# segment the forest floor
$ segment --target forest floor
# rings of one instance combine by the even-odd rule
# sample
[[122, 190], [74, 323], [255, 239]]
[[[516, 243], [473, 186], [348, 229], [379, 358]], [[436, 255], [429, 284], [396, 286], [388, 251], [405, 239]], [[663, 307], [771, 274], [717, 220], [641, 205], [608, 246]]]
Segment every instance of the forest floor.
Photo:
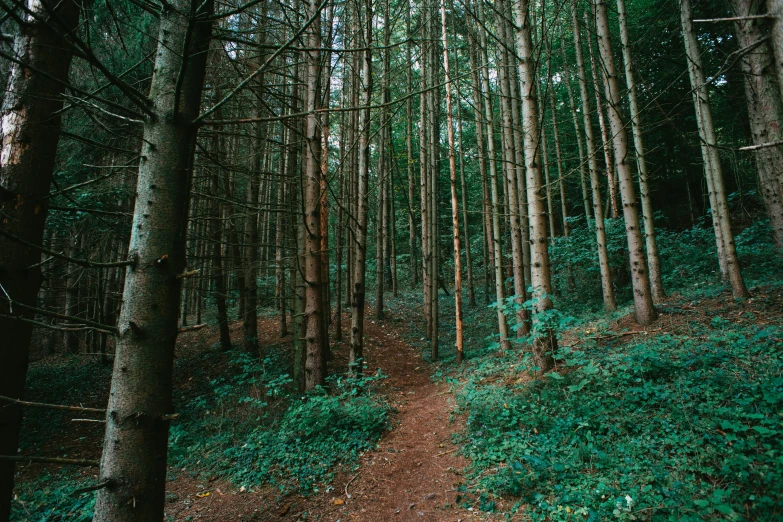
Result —
[[[466, 429], [466, 415], [485, 415], [482, 426], [500, 420], [511, 402], [527, 403], [525, 396], [507, 395], [505, 391], [527, 389], [527, 373], [516, 368], [520, 360], [518, 352], [500, 354], [484, 339], [485, 329], [490, 330], [494, 311], [482, 306], [466, 309], [468, 360], [458, 369], [453, 363], [450, 339], [442, 339], [443, 362], [431, 363], [426, 355], [414, 299], [399, 298], [381, 322], [369, 312], [365, 328], [366, 375], [380, 371], [388, 377], [379, 381], [373, 393], [390, 404], [390, 425], [374, 448], [345, 458], [304, 494], [300, 488], [281, 485], [256, 485], [237, 476], [224, 466], [246, 466], [225, 453], [253, 439], [252, 433], [227, 436], [211, 446], [180, 445], [188, 455], [185, 460], [173, 455], [167, 487], [166, 521], [316, 520], [329, 522], [407, 520], [428, 521], [499, 520], [515, 508], [485, 488], [502, 467], [484, 459], [506, 436], [502, 425], [495, 440]], [[721, 364], [739, 375], [737, 366], [746, 349], [777, 357], [783, 346], [779, 329], [783, 320], [783, 286], [753, 287], [753, 299], [734, 301], [726, 291], [698, 296], [673, 295], [659, 307], [661, 316], [652, 329], [638, 329], [627, 311], [562, 332], [562, 348], [571, 354], [578, 344], [603, 367], [611, 368], [613, 358], [646, 341], [633, 368], [651, 364], [674, 372], [694, 369], [691, 355], [679, 369], [661, 358], [675, 349], [667, 344], [656, 348], [656, 342], [692, 340], [697, 354], [719, 352]], [[89, 520], [94, 494], [71, 497], [72, 491], [96, 481], [96, 468], [65, 469], [55, 465], [30, 464], [18, 466], [19, 501], [15, 519], [36, 522]], [[215, 350], [216, 332], [211, 329], [188, 332], [178, 338], [176, 373], [176, 410], [192, 416], [188, 404], [208, 397], [199, 415], [230, 424], [241, 421], [242, 409], [224, 417], [216, 401], [216, 383], [237, 372], [231, 354]], [[31, 366], [28, 400], [101, 407], [106, 403], [111, 370], [86, 354], [38, 356]], [[32, 409], [26, 413], [22, 454], [99, 459], [103, 431], [100, 423], [74, 422], [68, 412]], [[615, 379], [626, 367], [585, 384], [576, 368], [593, 366], [587, 359], [575, 366], [561, 362], [560, 381], [537, 382], [539, 392], [574, 388], [562, 385], [574, 382], [585, 404], [590, 396], [600, 402], [616, 396]], [[259, 319], [259, 342], [271, 352], [290, 353], [291, 336], [280, 339], [276, 318]], [[335, 344], [329, 372], [339, 375], [347, 366], [348, 342]], [[550, 397], [545, 405], [574, 408], [567, 395]], [[241, 338], [241, 323], [232, 324], [232, 339]], [[635, 440], [613, 439], [612, 444], [636, 444]], [[702, 387], [700, 376], [684, 384]], [[492, 508], [482, 508], [485, 491]], [[666, 463], [643, 461], [643, 468]], [[639, 415], [647, 415], [644, 405], [637, 406]], [[769, 376], [750, 378], [774, 383]], [[502, 458], [514, 448], [504, 446]], [[575, 487], [579, 491], [588, 487], [579, 482]], [[759, 359], [762, 369], [770, 361]], [[609, 390], [600, 389], [605, 378]], [[468, 437], [476, 447], [465, 446]], [[513, 517], [526, 518], [519, 510]]]
[[[171, 520], [257, 520], [261, 521], [306, 519], [310, 520], [379, 522], [390, 520], [455, 521], [478, 517], [487, 520], [488, 514], [461, 505], [463, 473], [468, 461], [460, 456], [452, 436], [464, 428], [462, 417], [453, 415], [454, 397], [447, 384], [434, 382], [431, 377], [432, 367], [424, 360], [419, 349], [410, 344], [400, 326], [402, 320], [388, 314], [382, 323], [368, 318], [365, 328], [365, 351], [368, 373], [379, 369], [386, 375], [381, 392], [393, 407], [392, 428], [381, 440], [376, 449], [363, 454], [354, 470], [339, 472], [330, 485], [313, 494], [305, 496], [297, 493], [281, 496], [277, 490], [269, 487], [250, 492], [241, 491], [239, 486], [225, 482], [209, 484], [182, 475], [168, 484], [169, 501], [166, 511]], [[272, 341], [277, 335], [277, 321], [263, 318], [259, 323], [260, 341]], [[348, 355], [348, 344], [346, 340], [334, 346], [332, 366], [345, 367]]]

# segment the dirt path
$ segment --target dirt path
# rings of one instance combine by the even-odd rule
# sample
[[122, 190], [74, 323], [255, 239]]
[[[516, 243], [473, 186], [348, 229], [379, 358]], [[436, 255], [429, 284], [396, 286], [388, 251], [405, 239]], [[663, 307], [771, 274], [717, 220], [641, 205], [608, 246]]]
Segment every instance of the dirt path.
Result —
[[[466, 519], [472, 512], [459, 507], [456, 500], [467, 460], [457, 455], [457, 448], [452, 441], [452, 434], [462, 428], [460, 419], [449, 422], [453, 408], [453, 397], [446, 386], [433, 383], [430, 377], [430, 368], [416, 349], [403, 340], [388, 318], [381, 326], [371, 321], [366, 326], [366, 353], [368, 372], [380, 367], [389, 377], [388, 388], [390, 399], [397, 410], [394, 427], [381, 441], [377, 449], [364, 455], [356, 472], [338, 476], [331, 494], [321, 496], [310, 509], [311, 513], [321, 515], [320, 520], [359, 520], [368, 522], [394, 520], [440, 521]], [[290, 509], [297, 514], [303, 512], [302, 505]]]
[[[367, 372], [372, 373], [379, 368], [388, 376], [381, 391], [387, 395], [396, 412], [393, 416], [393, 427], [381, 440], [377, 449], [362, 455], [355, 471], [340, 473], [328, 487], [322, 487], [320, 493], [307, 497], [296, 494], [280, 499], [275, 490], [240, 491], [237, 486], [227, 483], [196, 484], [195, 480], [180, 476], [169, 484], [168, 520], [194, 520], [227, 521], [250, 520], [263, 521], [298, 520], [379, 522], [384, 521], [456, 521], [485, 516], [460, 506], [457, 499], [467, 460], [457, 455], [457, 447], [452, 441], [452, 434], [461, 430], [463, 425], [459, 417], [452, 420], [453, 396], [446, 385], [434, 383], [430, 377], [432, 369], [423, 359], [417, 350], [403, 339], [398, 326], [401, 322], [388, 317], [383, 323], [368, 320], [365, 328]], [[335, 367], [344, 366], [348, 355], [347, 339], [334, 349]], [[266, 324], [259, 331], [276, 333], [276, 329]], [[194, 492], [206, 490], [213, 493], [199, 498]]]

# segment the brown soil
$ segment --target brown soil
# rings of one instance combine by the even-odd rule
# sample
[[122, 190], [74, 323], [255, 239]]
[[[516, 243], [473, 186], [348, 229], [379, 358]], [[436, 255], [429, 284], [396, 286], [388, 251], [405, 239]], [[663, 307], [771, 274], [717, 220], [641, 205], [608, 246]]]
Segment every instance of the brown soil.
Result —
[[[395, 409], [392, 429], [384, 436], [375, 450], [362, 455], [356, 469], [339, 473], [331, 484], [312, 496], [293, 495], [280, 497], [277, 491], [266, 489], [251, 491], [223, 482], [210, 483], [186, 477], [178, 477], [168, 485], [169, 500], [166, 511], [169, 520], [264, 520], [384, 521], [388, 520], [453, 521], [486, 516], [460, 506], [465, 501], [456, 502], [467, 461], [457, 454], [458, 447], [452, 442], [452, 434], [462, 429], [462, 418], [453, 415], [453, 397], [447, 385], [434, 383], [430, 378], [431, 369], [416, 349], [402, 339], [392, 317], [382, 322], [368, 320], [365, 328], [367, 373], [380, 369], [388, 376], [382, 389]], [[334, 350], [333, 367], [342, 368], [347, 360], [347, 342], [343, 341]], [[276, 337], [275, 323], [260, 324], [261, 336]]]

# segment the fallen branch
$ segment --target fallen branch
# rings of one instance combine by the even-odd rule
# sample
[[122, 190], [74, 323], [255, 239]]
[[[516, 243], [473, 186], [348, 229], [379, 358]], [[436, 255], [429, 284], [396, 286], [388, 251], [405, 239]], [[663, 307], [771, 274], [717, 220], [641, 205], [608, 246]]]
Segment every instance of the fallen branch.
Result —
[[344, 489], [346, 497], [350, 499], [351, 498], [352, 498], [348, 491], [348, 487], [358, 476], [358, 474], [357, 474], [353, 476], [346, 484]]
[[100, 463], [98, 460], [76, 459], [46, 457], [24, 456], [16, 456], [0, 455], [0, 461], [28, 462], [33, 463], [45, 463], [62, 464], [82, 466], [93, 467], [99, 467]]
[[190, 326], [187, 326], [179, 328], [179, 333], [187, 332], [190, 331], [199, 330], [207, 326], [206, 322], [201, 324], [194, 325]]
[[693, 22], [696, 23], [711, 23], [726, 22], [739, 21], [761, 19], [776, 19], [775, 15], [767, 14], [763, 14], [761, 15], [751, 15], [736, 17], [721, 18], [707, 19], [694, 19]]
[[24, 406], [64, 410], [71, 411], [87, 412], [105, 414], [106, 410], [104, 409], [83, 407], [79, 406], [74, 406], [54, 404], [25, 401], [22, 400], [0, 395], [0, 400], [17, 404]]
[[443, 452], [436, 454], [436, 457], [439, 457], [445, 455], [450, 454], [456, 451], [457, 451], [458, 448], [454, 448], [456, 449], [448, 450], [450, 451]]

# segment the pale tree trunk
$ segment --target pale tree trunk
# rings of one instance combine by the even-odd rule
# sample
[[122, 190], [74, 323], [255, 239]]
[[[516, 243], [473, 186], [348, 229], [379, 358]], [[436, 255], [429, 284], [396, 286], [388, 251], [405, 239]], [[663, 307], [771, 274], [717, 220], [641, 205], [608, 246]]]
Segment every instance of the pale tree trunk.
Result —
[[[516, 305], [516, 334], [520, 338], [530, 332], [527, 326], [527, 316], [522, 305], [526, 299], [526, 283], [524, 273], [524, 261], [522, 243], [522, 236], [518, 201], [520, 197], [518, 190], [515, 147], [523, 145], [514, 141], [510, 78], [511, 61], [505, 49], [500, 49], [501, 58], [498, 70], [498, 81], [501, 91], [501, 108], [503, 155], [504, 159], [503, 163], [506, 180], [506, 195], [511, 237], [512, 268], [514, 289], [514, 301]], [[499, 39], [503, 42], [509, 42], [506, 32], [512, 32], [506, 21], [498, 16]]]
[[[462, 217], [465, 241], [465, 251], [466, 271], [468, 286], [468, 294], [469, 306], [473, 307], [476, 303], [475, 300], [474, 277], [472, 262], [472, 255], [470, 238], [469, 221], [467, 198], [467, 191], [464, 166], [465, 164], [465, 157], [463, 145], [463, 125], [462, 104], [458, 88], [457, 107], [458, 144], [460, 156], [459, 167], [459, 172], [461, 195]], [[458, 60], [455, 63], [455, 75], [459, 76]], [[453, 1], [452, 3], [452, 13], [453, 11]]]
[[[406, 105], [406, 144], [407, 160], [406, 167], [408, 187], [408, 213], [409, 231], [410, 269], [411, 287], [415, 288], [418, 283], [418, 264], [416, 256], [416, 237], [414, 209], [415, 199], [415, 184], [413, 148], [413, 123], [412, 100], [413, 91], [412, 76], [412, 53], [411, 49], [412, 43], [410, 39], [406, 42], [406, 90], [407, 94]], [[406, 12], [406, 34], [411, 35], [411, 17], [410, 8]]]
[[603, 0], [596, 0], [594, 4], [599, 51], [606, 76], [608, 116], [612, 134], [612, 142], [619, 181], [630, 261], [636, 322], [644, 326], [651, 324], [657, 316], [653, 303], [642, 235], [640, 227], [638, 210], [629, 155], [626, 130], [621, 115], [620, 87], [611, 44], [606, 5]]
[[[385, 260], [384, 249], [385, 251], [386, 215], [386, 185], [386, 163], [385, 159], [386, 151], [385, 131], [381, 129], [378, 146], [378, 153], [379, 157], [377, 173], [377, 195], [376, 220], [376, 319], [381, 321], [384, 317], [384, 294], [385, 286], [384, 282]], [[386, 122], [382, 121], [381, 126], [386, 125]]]
[[[766, 146], [752, 152], [758, 171], [760, 192], [763, 198], [773, 233], [774, 242], [779, 251], [783, 252], [783, 130], [783, 104], [781, 100], [781, 93], [776, 84], [774, 59], [771, 47], [764, 39], [768, 29], [769, 21], [761, 19], [735, 20], [734, 25], [739, 48], [749, 48], [756, 44], [754, 51], [743, 55], [741, 61], [751, 135], [753, 144], [759, 146], [771, 143], [780, 143], [776, 146]], [[753, 0], [731, 0], [730, 4], [735, 16], [739, 17], [766, 14], [762, 11], [765, 3]]]
[[482, 227], [484, 239], [484, 286], [485, 302], [489, 305], [489, 280], [491, 276], [491, 267], [494, 267], [494, 255], [491, 243], [492, 231], [492, 207], [490, 201], [487, 177], [484, 131], [484, 126], [482, 122], [481, 109], [483, 105], [479, 75], [480, 71], [477, 65], [475, 42], [472, 29], [468, 31], [469, 52], [473, 101], [474, 120], [476, 136], [479, 173], [482, 181]]
[[361, 94], [358, 125], [359, 140], [358, 149], [358, 165], [357, 210], [355, 228], [355, 238], [356, 246], [354, 259], [351, 334], [349, 362], [354, 373], [361, 374], [363, 367], [363, 339], [365, 304], [365, 269], [367, 233], [368, 194], [369, 172], [370, 110], [372, 87], [371, 53], [372, 35], [372, 2], [367, 0], [363, 6], [364, 14], [359, 8], [359, 28], [362, 33], [361, 44], [366, 49], [359, 53], [361, 62], [361, 75], [359, 79]]
[[[53, 12], [63, 30], [74, 31], [79, 21], [80, 1], [28, 0], [27, 7], [42, 18], [29, 16], [14, 38], [13, 53], [21, 63], [13, 63], [8, 77], [0, 122], [0, 211], [3, 217], [0, 223], [0, 286], [0, 312], [4, 315], [20, 315], [20, 310], [9, 306], [8, 298], [33, 307], [42, 281], [39, 250], [14, 241], [13, 236], [37, 245], [41, 244], [48, 208], [48, 200], [60, 131], [63, 85], [67, 80], [72, 54], [60, 32], [49, 26], [47, 13]], [[3, 339], [0, 345], [0, 395], [22, 399], [27, 372], [32, 325], [2, 316], [0, 324]], [[0, 455], [16, 455], [22, 412], [20, 405], [4, 404], [0, 409]], [[8, 520], [13, 490], [15, 465], [9, 461], [0, 461], [0, 520]], [[23, 316], [32, 320], [32, 313], [23, 312]]]
[[[567, 205], [565, 195], [565, 183], [557, 116], [555, 94], [551, 71], [548, 71], [547, 78], [547, 82], [549, 90], [549, 98], [552, 115], [551, 114], [554, 141], [555, 145], [555, 156], [558, 173], [558, 184], [563, 232], [564, 237], [568, 238], [570, 233], [568, 222], [568, 218]], [[548, 37], [544, 39], [545, 47], [548, 58], [549, 69], [551, 66], [551, 50]]]
[[[579, 124], [577, 107], [571, 83], [571, 75], [570, 70], [565, 52], [565, 42], [561, 34], [561, 52], [563, 63], [565, 78], [564, 82], [567, 90], [571, 115], [574, 129], [574, 134], [579, 156], [579, 166], [583, 203], [586, 221], [589, 229], [592, 220], [591, 213], [590, 195], [587, 184], [588, 172], [588, 160], [585, 156], [585, 151]], [[577, 31], [576, 26], [572, 30]]]
[[546, 206], [548, 226], [549, 233], [549, 237], [555, 237], [556, 231], [554, 219], [552, 191], [551, 186], [550, 165], [547, 138], [546, 128], [544, 124], [545, 108], [543, 105], [539, 92], [537, 98], [537, 106], [539, 114], [541, 118], [540, 137], [541, 141], [540, 146], [540, 152], [544, 175], [544, 189], [546, 197]]
[[774, 17], [772, 24], [771, 31], [772, 46], [775, 65], [775, 71], [777, 75], [777, 82], [780, 93], [781, 99], [783, 99], [783, 0], [767, 0], [768, 13]]
[[303, 192], [305, 213], [304, 218], [304, 294], [305, 390], [310, 390], [325, 383], [326, 369], [325, 353], [322, 322], [325, 320], [322, 299], [323, 286], [322, 282], [321, 229], [321, 197], [322, 161], [320, 116], [314, 111], [320, 108], [322, 69], [320, 48], [321, 44], [321, 17], [318, 0], [306, 0], [306, 17], [314, 20], [305, 33], [309, 48], [306, 52], [307, 74], [305, 137], [304, 188]]
[[554, 367], [554, 355], [557, 349], [557, 341], [554, 330], [548, 325], [541, 325], [541, 316], [554, 307], [550, 298], [552, 291], [547, 235], [545, 210], [541, 168], [537, 151], [540, 145], [539, 120], [536, 89], [536, 65], [533, 58], [534, 52], [531, 36], [530, 13], [529, 0], [516, 0], [513, 5], [516, 29], [516, 37], [521, 98], [522, 102], [525, 161], [531, 248], [531, 284], [533, 291], [534, 307], [533, 322], [539, 331], [534, 332], [533, 351], [534, 360], [541, 373], [547, 372]]
[[185, 232], [197, 126], [193, 122], [199, 111], [211, 31], [213, 3], [173, 0], [171, 9], [161, 13], [159, 20], [158, 50], [150, 89], [151, 109], [155, 116], [146, 122], [137, 185], [137, 194], [129, 252], [135, 263], [126, 276], [109, 401], [99, 481], [111, 484], [98, 492], [94, 520], [98, 522], [151, 521], [162, 519], [164, 510], [169, 420], [172, 410], [174, 348], [178, 330], [177, 318], [181, 280], [178, 276], [186, 266]]
[[698, 44], [692, 25], [692, 13], [690, 0], [680, 0], [680, 11], [684, 42], [686, 53], [702, 153], [705, 165], [705, 174], [709, 191], [719, 256], [724, 258], [725, 279], [729, 279], [734, 297], [745, 297], [749, 295], [743, 279], [738, 261], [725, 190], [722, 171], [707, 86], [704, 76]]
[[592, 38], [589, 31], [591, 26], [587, 17], [587, 13], [585, 13], [585, 26], [588, 31], [587, 35], [588, 51], [590, 59], [592, 80], [596, 101], [596, 111], [598, 116], [599, 126], [601, 132], [602, 146], [604, 157], [604, 161], [606, 168], [605, 172], [607, 179], [609, 199], [612, 218], [619, 218], [618, 198], [616, 185], [614, 182], [614, 171], [616, 166], [612, 154], [612, 147], [611, 140], [602, 105], [601, 86], [600, 88], [598, 65], [593, 48]]
[[[496, 157], [494, 143], [494, 120], [489, 82], [489, 68], [486, 53], [486, 36], [483, 27], [479, 26], [480, 47], [484, 49], [483, 61], [479, 74], [481, 82], [481, 90], [480, 94], [483, 100], [487, 147], [487, 159], [489, 167], [489, 174], [492, 222], [491, 239], [494, 261], [496, 300], [498, 323], [498, 328], [501, 348], [505, 350], [510, 348], [507, 321], [504, 313], [505, 295], [503, 284], [504, 279], [503, 275], [500, 226], [500, 206], [497, 185], [497, 178]], [[482, 7], [478, 7], [479, 15]]]
[[456, 357], [457, 363], [461, 363], [464, 357], [463, 336], [462, 289], [461, 262], [459, 220], [459, 211], [457, 191], [457, 179], [455, 153], [455, 144], [453, 122], [449, 62], [446, 10], [444, 0], [440, 0], [440, 7], [442, 34], [443, 57], [446, 91], [447, 135], [448, 139], [451, 198], [455, 276], [454, 289], [455, 313]]
[[639, 178], [640, 196], [650, 283], [653, 299], [659, 302], [665, 299], [666, 295], [663, 287], [661, 270], [654, 225], [653, 211], [648, 178], [648, 172], [645, 154], [645, 149], [640, 118], [640, 113], [637, 96], [637, 88], [633, 71], [633, 63], [630, 46], [625, 5], [625, 0], [617, 0], [618, 15], [626, 82], [628, 87], [628, 96], [635, 153]]

